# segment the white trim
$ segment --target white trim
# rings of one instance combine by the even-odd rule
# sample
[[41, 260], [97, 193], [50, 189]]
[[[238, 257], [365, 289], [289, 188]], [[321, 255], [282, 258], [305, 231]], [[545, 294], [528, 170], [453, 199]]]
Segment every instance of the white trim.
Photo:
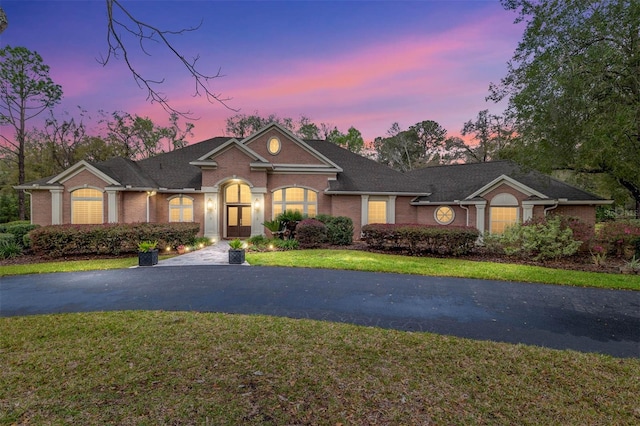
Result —
[[481, 235], [484, 234], [485, 230], [485, 224], [486, 204], [486, 200], [484, 203], [480, 202], [479, 202], [475, 204], [476, 210], [476, 227]]
[[47, 182], [48, 184], [63, 183], [68, 180], [85, 170], [86, 170], [95, 175], [99, 178], [111, 185], [120, 186], [122, 185], [117, 181], [101, 171], [84, 160], [80, 161], [69, 168], [54, 177]]
[[217, 162], [211, 158], [221, 154], [234, 147], [244, 153], [255, 161], [257, 160], [265, 163], [269, 163], [269, 161], [234, 138], [232, 138], [210, 151], [196, 160], [189, 163], [191, 165], [217, 167]]
[[57, 225], [62, 224], [63, 220], [62, 221], [63, 215], [63, 206], [62, 199], [63, 189], [50, 189], [51, 197], [51, 221], [52, 225]]
[[109, 223], [118, 223], [118, 210], [116, 194], [116, 190], [107, 190], [108, 202], [108, 217], [107, 219]]
[[386, 214], [385, 223], [392, 224], [396, 223], [396, 211], [395, 207], [396, 201], [396, 196], [392, 195], [388, 196], [362, 195], [361, 198], [361, 227], [369, 223], [369, 218], [368, 214], [369, 210], [369, 202], [382, 201], [386, 203], [386, 207], [385, 214]]
[[[220, 240], [219, 222], [220, 214], [220, 193], [217, 188], [204, 193], [204, 200], [203, 204], [204, 214], [204, 236], [218, 241]], [[210, 212], [207, 205], [209, 200], [211, 198], [212, 206]]]
[[506, 175], [502, 175], [497, 178], [482, 187], [473, 193], [466, 197], [467, 200], [472, 199], [479, 196], [482, 196], [498, 187], [503, 184], [506, 184], [519, 191], [529, 196], [535, 195], [542, 199], [548, 199], [549, 197], [533, 189]]
[[369, 195], [361, 195], [361, 226], [368, 224], [368, 203]]

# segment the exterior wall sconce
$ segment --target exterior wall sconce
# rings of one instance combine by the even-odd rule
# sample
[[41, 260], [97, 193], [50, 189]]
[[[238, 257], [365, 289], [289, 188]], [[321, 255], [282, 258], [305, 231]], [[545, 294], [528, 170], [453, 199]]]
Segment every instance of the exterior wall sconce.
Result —
[[206, 206], [207, 212], [211, 213], [213, 210], [213, 202], [211, 198], [208, 198], [207, 203], [206, 201]]
[[258, 198], [256, 198], [254, 202], [254, 208], [257, 213], [260, 209], [260, 202]]

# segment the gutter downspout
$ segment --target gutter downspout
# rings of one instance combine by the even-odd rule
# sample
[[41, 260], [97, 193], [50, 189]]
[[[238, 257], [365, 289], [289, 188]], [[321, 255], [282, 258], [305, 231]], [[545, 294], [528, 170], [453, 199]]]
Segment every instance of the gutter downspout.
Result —
[[468, 228], [469, 224], [469, 208], [466, 206], [462, 205], [462, 202], [460, 201], [458, 201], [458, 205], [463, 209], [466, 211], [466, 225]]
[[30, 218], [30, 223], [33, 224], [33, 202], [32, 193], [27, 190], [23, 190], [23, 193], [28, 195], [29, 196], [29, 200], [30, 214], [29, 212]]
[[554, 205], [550, 207], [545, 208], [543, 213], [545, 218], [547, 215], [548, 211], [552, 210], [558, 207], [559, 203], [557, 200]]

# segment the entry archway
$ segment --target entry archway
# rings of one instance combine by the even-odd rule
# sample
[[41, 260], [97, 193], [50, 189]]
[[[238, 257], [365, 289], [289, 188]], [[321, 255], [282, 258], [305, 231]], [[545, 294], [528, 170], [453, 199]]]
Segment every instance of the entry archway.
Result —
[[251, 236], [252, 211], [251, 206], [251, 191], [249, 185], [242, 183], [233, 182], [226, 186], [224, 192], [226, 215], [226, 238], [247, 238]]

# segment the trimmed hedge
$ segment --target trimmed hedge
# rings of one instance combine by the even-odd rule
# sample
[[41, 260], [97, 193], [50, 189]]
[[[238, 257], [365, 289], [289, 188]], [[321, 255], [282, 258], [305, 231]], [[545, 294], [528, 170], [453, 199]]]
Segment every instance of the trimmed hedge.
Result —
[[352, 244], [353, 240], [354, 227], [352, 218], [344, 216], [334, 216], [321, 214], [316, 216], [316, 219], [324, 223], [327, 228], [327, 238], [329, 243], [333, 245], [348, 245]]
[[28, 234], [31, 239], [32, 249], [35, 254], [53, 257], [61, 257], [71, 255], [96, 254], [107, 254], [118, 255], [122, 253], [136, 253], [138, 249], [138, 243], [142, 241], [158, 241], [158, 248], [171, 247], [176, 247], [181, 244], [188, 244], [194, 240], [200, 228], [199, 223], [140, 223], [136, 224], [69, 225], [54, 225], [37, 228]]
[[474, 227], [449, 226], [445, 227], [436, 225], [402, 224], [371, 224], [362, 227], [362, 239], [371, 249], [394, 251], [405, 251], [413, 255], [429, 254], [452, 255], [464, 255], [473, 249], [480, 234]]
[[301, 248], [316, 248], [327, 242], [327, 228], [324, 223], [316, 219], [311, 218], [305, 219], [299, 222], [296, 228], [296, 238], [298, 241]]

